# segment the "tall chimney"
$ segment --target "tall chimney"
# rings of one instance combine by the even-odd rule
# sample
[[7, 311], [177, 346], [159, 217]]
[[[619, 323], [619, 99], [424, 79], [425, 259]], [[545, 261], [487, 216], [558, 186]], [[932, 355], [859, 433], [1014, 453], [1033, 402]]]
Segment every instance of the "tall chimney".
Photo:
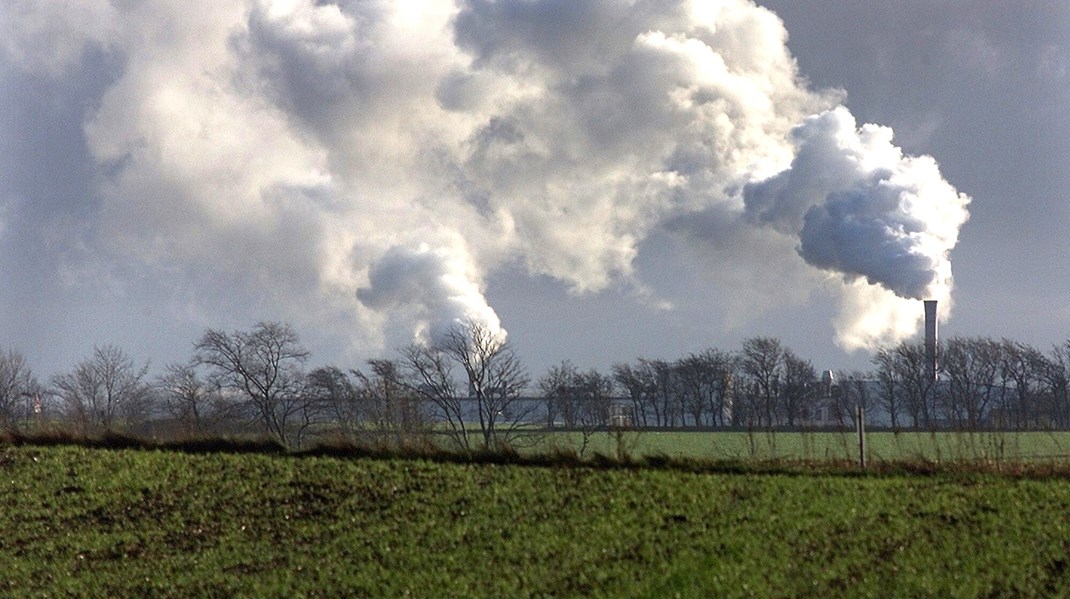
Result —
[[925, 337], [924, 341], [928, 371], [927, 373], [930, 379], [935, 381], [937, 377], [937, 353], [938, 345], [937, 300], [924, 300], [925, 322]]

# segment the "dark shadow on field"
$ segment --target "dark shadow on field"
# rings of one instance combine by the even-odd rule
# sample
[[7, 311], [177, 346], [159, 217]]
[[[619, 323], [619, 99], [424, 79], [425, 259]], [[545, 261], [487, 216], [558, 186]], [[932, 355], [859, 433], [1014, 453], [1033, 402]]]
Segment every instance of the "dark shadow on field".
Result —
[[1041, 462], [969, 460], [942, 461], [923, 458], [878, 461], [862, 470], [854, 460], [806, 459], [750, 459], [746, 458], [710, 459], [656, 455], [634, 456], [626, 454], [613, 456], [599, 453], [584, 458], [572, 450], [556, 450], [536, 454], [520, 453], [508, 447], [464, 452], [445, 450], [425, 444], [403, 445], [363, 445], [343, 443], [323, 444], [301, 450], [288, 450], [275, 440], [260, 438], [204, 438], [175, 441], [159, 441], [116, 433], [89, 436], [57, 431], [31, 434], [7, 433], [0, 435], [0, 446], [74, 446], [106, 450], [166, 451], [193, 454], [229, 453], [234, 454], [256, 454], [300, 459], [321, 457], [343, 459], [416, 460], [444, 463], [538, 467], [631, 470], [669, 470], [699, 474], [856, 477], [923, 476], [964, 477], [997, 476], [1034, 479], [1070, 478], [1070, 459], [1050, 460]]

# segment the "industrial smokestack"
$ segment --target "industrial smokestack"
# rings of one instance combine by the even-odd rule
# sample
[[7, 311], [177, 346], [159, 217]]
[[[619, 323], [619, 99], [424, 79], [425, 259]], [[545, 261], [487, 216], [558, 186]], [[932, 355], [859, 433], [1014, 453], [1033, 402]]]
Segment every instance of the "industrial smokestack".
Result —
[[929, 378], [935, 381], [937, 376], [937, 360], [938, 338], [937, 309], [938, 302], [935, 300], [924, 300], [925, 322], [925, 340], [924, 340], [928, 373]]

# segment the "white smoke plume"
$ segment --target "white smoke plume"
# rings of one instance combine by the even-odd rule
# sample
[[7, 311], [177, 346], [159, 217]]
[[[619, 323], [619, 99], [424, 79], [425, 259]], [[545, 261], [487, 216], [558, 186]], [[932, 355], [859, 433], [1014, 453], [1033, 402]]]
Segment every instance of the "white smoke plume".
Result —
[[485, 300], [481, 290], [473, 280], [477, 276], [471, 263], [454, 250], [443, 248], [433, 248], [423, 244], [415, 248], [393, 247], [373, 265], [369, 274], [370, 286], [357, 290], [357, 297], [368, 307], [415, 323], [417, 340], [440, 345], [460, 326], [473, 322], [485, 327], [488, 333], [497, 337], [504, 337], [498, 317]]
[[[798, 239], [799, 256], [787, 256], [782, 266], [812, 280], [817, 268], [842, 274], [836, 288], [845, 305], [837, 329], [842, 343], [854, 347], [904, 335], [901, 297], [949, 297], [951, 280], [948, 256], [965, 216], [966, 199], [942, 180], [932, 159], [904, 157], [882, 127], [856, 127], [837, 91], [810, 90], [786, 47], [787, 33], [776, 15], [746, 0], [563, 2], [559, 0], [219, 0], [195, 9], [167, 0], [101, 3], [72, 12], [59, 0], [17, 0], [0, 8], [0, 23], [25, 22], [32, 27], [4, 29], [0, 61], [26, 76], [62, 82], [98, 60], [109, 75], [99, 96], [85, 103], [84, 145], [97, 170], [89, 263], [76, 270], [90, 276], [94, 264], [165, 276], [174, 281], [173, 307], [201, 319], [220, 310], [257, 310], [345, 336], [357, 352], [374, 350], [391, 326], [428, 340], [461, 318], [475, 318], [505, 335], [482, 289], [488, 274], [510, 263], [564, 282], [575, 292], [598, 292], [617, 282], [641, 287], [634, 264], [644, 238], [686, 221], [694, 239], [716, 245], [737, 237], [701, 239], [710, 232], [751, 228], [763, 234], [742, 237], [781, 251], [785, 236]], [[755, 252], [727, 249], [722, 253], [738, 267], [761, 268]]]
[[870, 284], [879, 285], [903, 298], [921, 299], [946, 294], [940, 290], [950, 285], [949, 252], [957, 242], [959, 228], [968, 218], [966, 207], [970, 199], [943, 180], [932, 157], [905, 157], [891, 142], [891, 130], [869, 124], [857, 130], [855, 120], [845, 108], [840, 107], [806, 119], [792, 134], [799, 148], [790, 168], [763, 181], [745, 186], [744, 195], [748, 213], [756, 220], [800, 235], [799, 253], [810, 265], [844, 274], [845, 278], [864, 277]]
[[746, 185], [743, 194], [750, 219], [799, 236], [798, 254], [810, 265], [842, 275], [846, 284], [844, 314], [837, 326], [840, 342], [849, 347], [869, 347], [878, 342], [898, 339], [914, 330], [919, 314], [916, 303], [896, 301], [887, 293], [848, 283], [861, 279], [903, 299], [938, 299], [945, 310], [950, 306], [951, 278], [950, 252], [957, 242], [959, 229], [967, 221], [969, 197], [958, 192], [943, 179], [933, 158], [905, 156], [892, 142], [892, 130], [869, 124], [858, 129], [852, 115], [843, 106], [808, 118], [792, 132], [798, 150], [789, 168], [766, 180]]

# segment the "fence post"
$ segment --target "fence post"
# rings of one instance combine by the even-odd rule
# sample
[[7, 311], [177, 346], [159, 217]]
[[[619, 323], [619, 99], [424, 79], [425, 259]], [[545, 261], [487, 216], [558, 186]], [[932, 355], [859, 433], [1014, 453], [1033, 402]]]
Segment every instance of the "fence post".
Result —
[[865, 438], [864, 407], [860, 404], [856, 406], [856, 420], [858, 444], [859, 465], [861, 469], [866, 469]]

